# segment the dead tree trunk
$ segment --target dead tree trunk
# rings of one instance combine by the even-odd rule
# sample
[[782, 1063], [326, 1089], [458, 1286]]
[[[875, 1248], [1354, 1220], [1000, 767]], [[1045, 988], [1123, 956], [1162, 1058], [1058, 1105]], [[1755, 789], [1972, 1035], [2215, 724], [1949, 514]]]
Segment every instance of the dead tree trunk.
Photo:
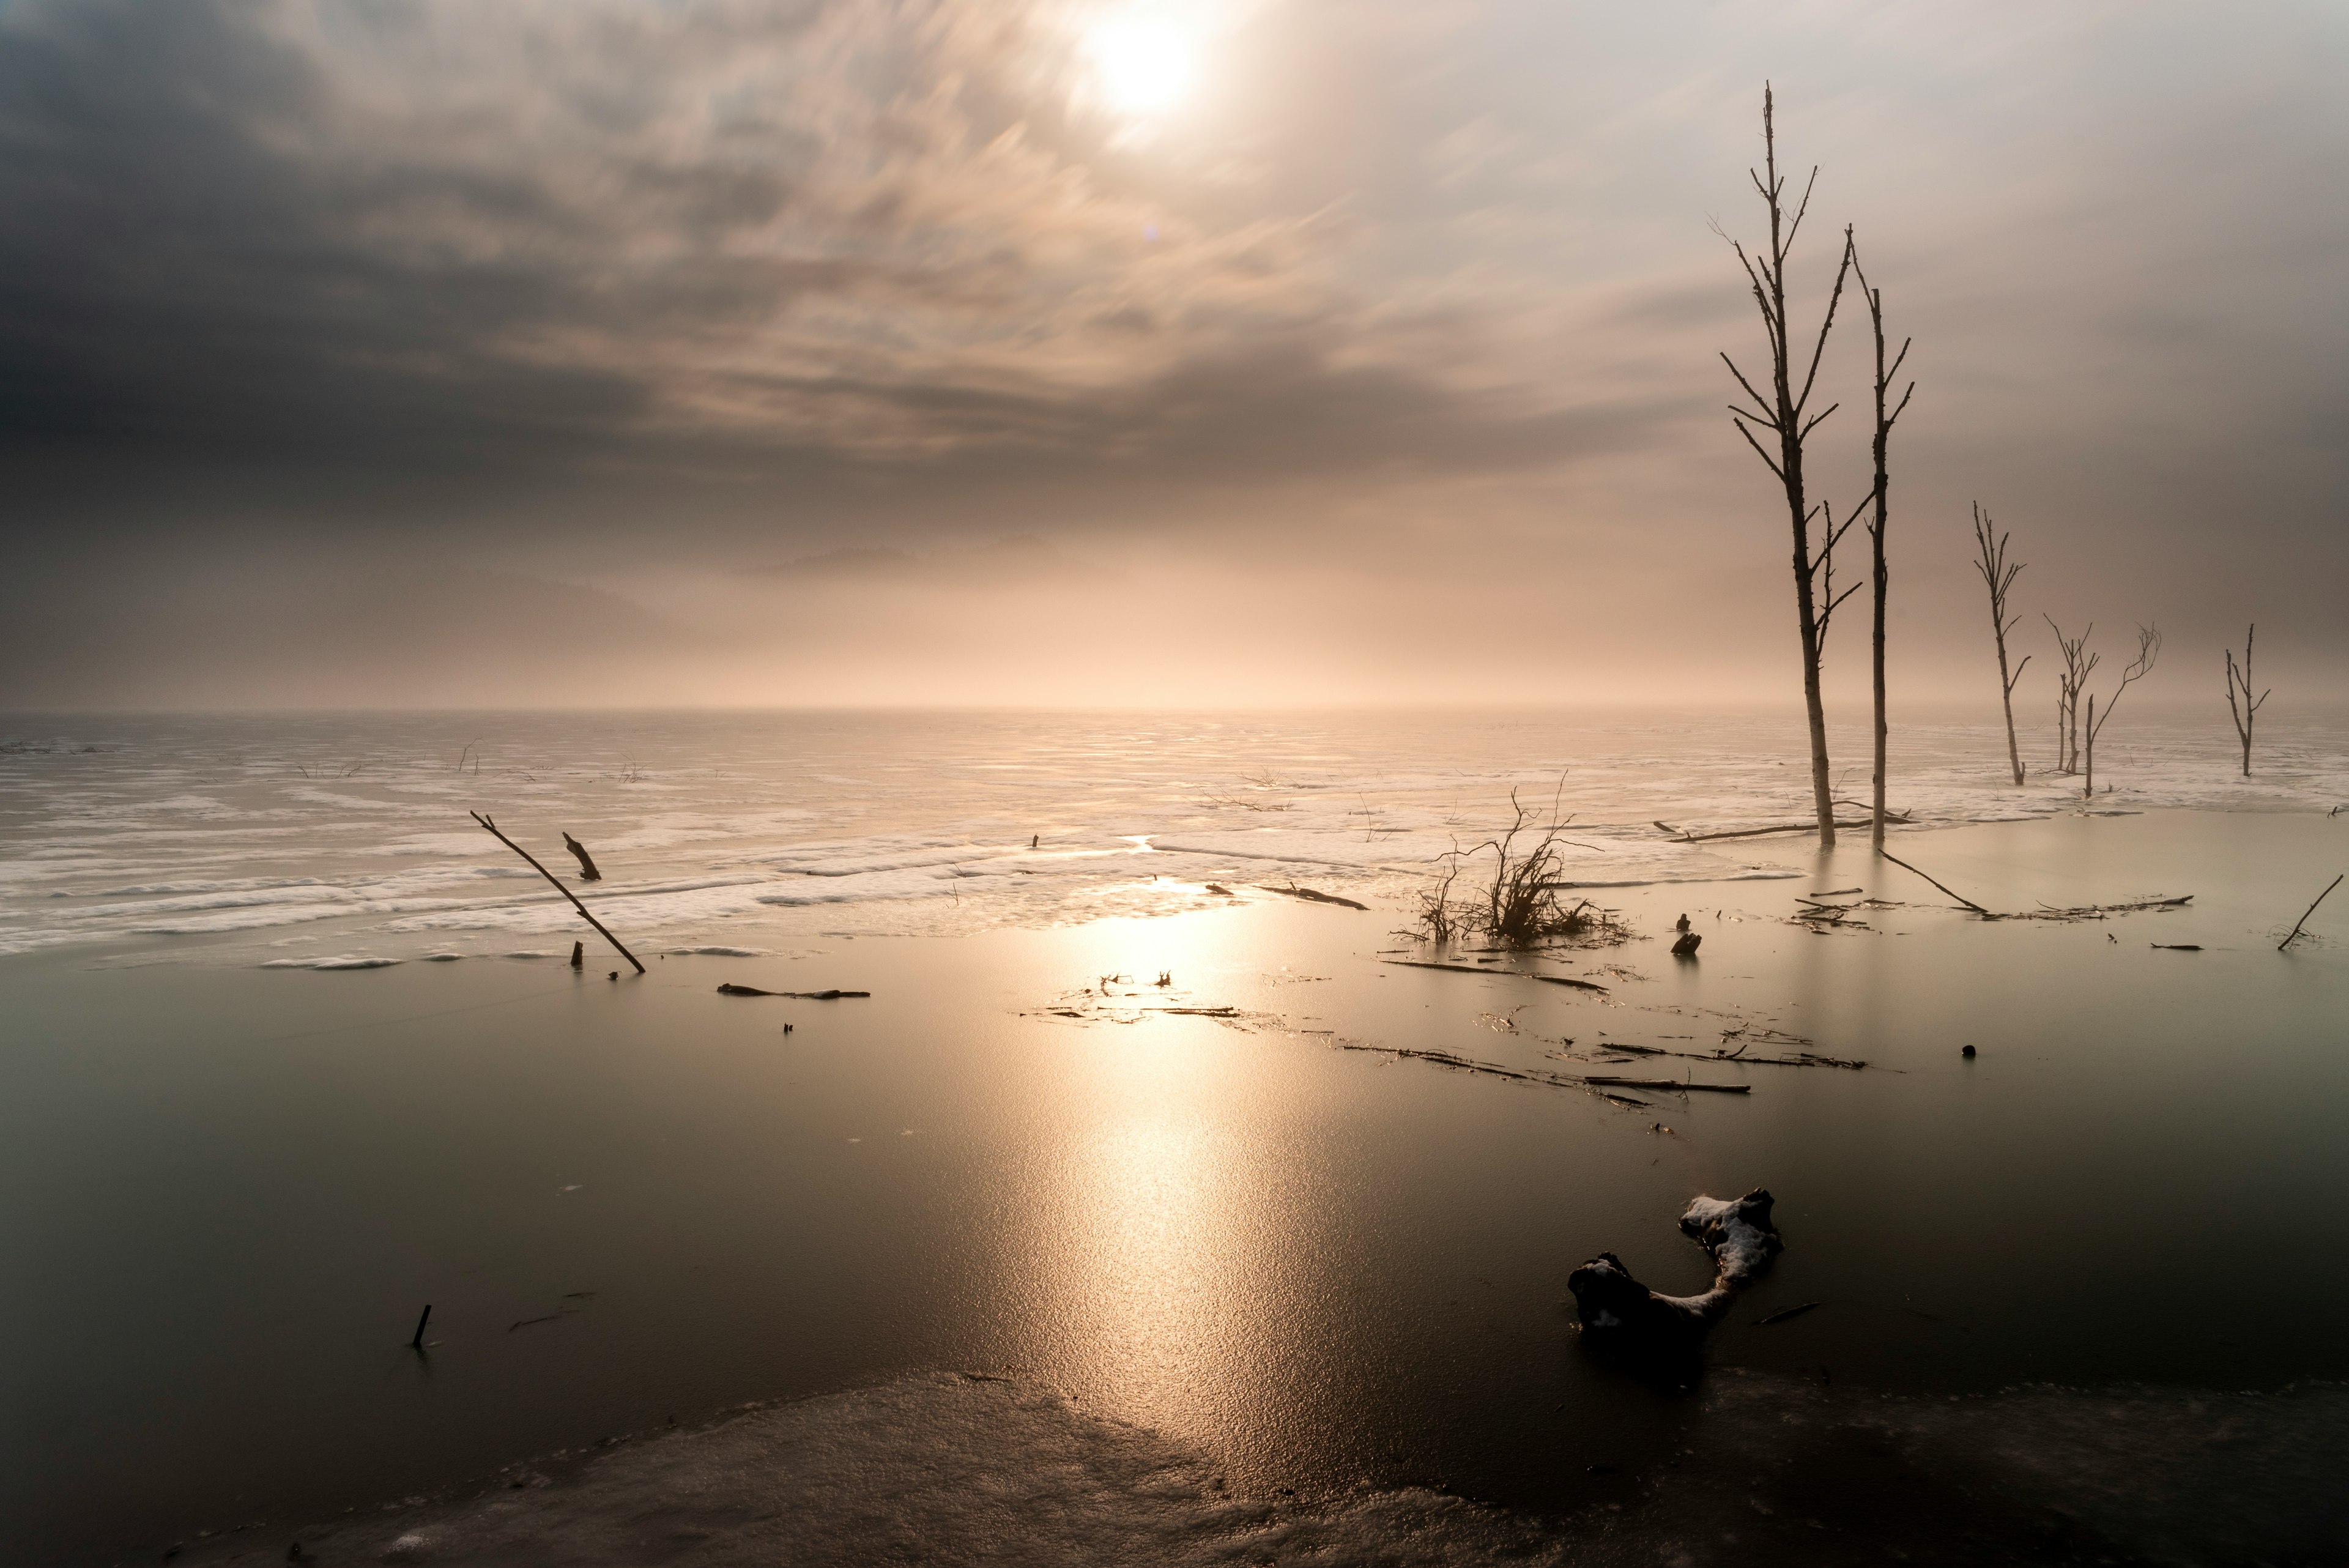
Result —
[[[2230, 649], [2226, 652], [2228, 690], [2227, 696], [2242, 750], [2242, 776], [2250, 778], [2254, 720], [2257, 711], [2270, 693], [2262, 691], [2255, 701], [2251, 693], [2252, 656], [2256, 628], [2254, 622], [2247, 631], [2245, 656], [2238, 671]], [[2238, 707], [2237, 693], [2240, 688], [2242, 703]]]
[[2103, 719], [2097, 718], [2095, 696], [2091, 694], [2088, 699], [2085, 733], [2084, 800], [2093, 798], [2094, 753], [2097, 736], [2129, 686], [2148, 673], [2158, 658], [2162, 640], [2158, 627], [2139, 627], [2139, 654], [2123, 671], [2119, 684], [2106, 703]]
[[[1806, 410], [1851, 260], [1846, 249], [1806, 368], [1797, 370], [1786, 306], [1786, 265], [1816, 182], [1816, 167], [1790, 217], [1783, 202], [1785, 182], [1775, 169], [1774, 94], [1764, 87], [1765, 172], [1748, 171], [1769, 215], [1767, 254], [1749, 255], [1740, 243], [1733, 241], [1764, 324], [1771, 364], [1769, 396], [1764, 396], [1724, 352], [1723, 361], [1754, 407], [1731, 406], [1733, 425], [1782, 484], [1789, 520], [1816, 808], [1822, 849], [1834, 846], [1836, 831], [1820, 682], [1823, 623], [1833, 604], [1819, 604], [1818, 577], [1837, 535], [1831, 514], [1823, 520], [1827, 547], [1813, 553], [1810, 526], [1819, 513], [1807, 498], [1804, 463], [1806, 437], [1837, 405], [1811, 415]], [[1753, 433], [1757, 425], [1775, 437], [1775, 456]]]
[[[1979, 554], [1975, 565], [1988, 589], [1998, 661], [2013, 780], [2019, 788], [2025, 782], [2025, 771], [2020, 758], [2012, 708], [2012, 693], [2030, 658], [2026, 657], [2010, 671], [2006, 636], [2019, 618], [2007, 616], [2008, 592], [2023, 566], [2006, 562], [2008, 535], [2001, 533], [1993, 540], [1992, 521], [1976, 503], [1972, 509]], [[2071, 690], [2067, 682], [2059, 707], [2059, 752], [2062, 722]]]
[[1889, 440], [1894, 425], [1913, 394], [1915, 383], [1910, 381], [1897, 406], [1886, 409], [1889, 385], [1904, 362], [1912, 339], [1906, 339], [1888, 368], [1881, 291], [1870, 287], [1861, 268], [1850, 230], [1847, 228], [1847, 252], [1856, 281], [1869, 307], [1875, 351], [1872, 517], [1868, 526], [1872, 557], [1872, 670], [1874, 741], [1871, 845], [1880, 854], [1884, 848], [1887, 817], [1887, 747], [1886, 613], [1889, 578], [1884, 541], [1889, 515]]
[[2087, 650], [2087, 642], [2093, 632], [2093, 622], [2076, 638], [2066, 638], [2051, 617], [2044, 616], [2056, 638], [2065, 668], [2059, 678], [2060, 687], [2058, 719], [2059, 772], [2071, 776], [2080, 771], [2080, 704], [2087, 679], [2101, 657]]

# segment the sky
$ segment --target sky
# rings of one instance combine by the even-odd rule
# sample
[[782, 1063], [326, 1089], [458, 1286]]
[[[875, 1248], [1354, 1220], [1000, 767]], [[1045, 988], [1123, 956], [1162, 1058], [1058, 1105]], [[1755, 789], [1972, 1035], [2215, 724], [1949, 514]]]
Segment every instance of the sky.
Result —
[[[2053, 702], [2046, 616], [2096, 627], [2110, 666], [2147, 619], [2168, 636], [2149, 698], [2218, 702], [2220, 646], [2253, 620], [2280, 714], [2349, 676], [2349, 320], [2339, 263], [2349, 237], [2349, 9], [2332, 3], [1579, 4], [1568, 0], [0, 0], [0, 484], [11, 567], [0, 583], [0, 708], [106, 707], [1550, 702], [1633, 707], [1797, 701], [1799, 673], [1783, 503], [1729, 422], [1723, 349], [1751, 366], [1762, 341], [1727, 236], [1755, 237], [1762, 88], [1775, 87], [1782, 162], [1820, 173], [1792, 281], [1815, 320], [1848, 223], [1919, 386], [1892, 450], [1891, 657], [1897, 701], [1995, 712], [1987, 610], [1968, 563], [1973, 502], [2013, 533], [2026, 702]], [[1867, 490], [1866, 322], [1847, 299], [1823, 378], [1842, 407], [1813, 438], [1818, 490], [1847, 506]], [[1829, 635], [1834, 701], [1865, 700], [1864, 595]]]

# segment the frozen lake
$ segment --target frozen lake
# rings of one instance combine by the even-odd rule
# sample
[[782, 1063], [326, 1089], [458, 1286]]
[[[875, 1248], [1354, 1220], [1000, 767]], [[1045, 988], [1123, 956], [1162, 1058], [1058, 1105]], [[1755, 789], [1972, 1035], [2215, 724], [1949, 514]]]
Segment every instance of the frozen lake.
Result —
[[[2245, 1525], [2243, 1507], [2156, 1479], [2199, 1457], [2184, 1400], [2251, 1400], [2269, 1472], [2337, 1469], [2344, 1258], [2310, 1217], [2349, 1175], [2346, 909], [2328, 906], [2289, 955], [2274, 942], [2349, 855], [2334, 741], [2287, 736], [2273, 777], [2229, 800], [2223, 746], [2114, 753], [2115, 816], [2062, 813], [2058, 787], [2002, 789], [1982, 731], [1922, 736], [1893, 799], [1944, 825], [1900, 834], [1893, 851], [1997, 910], [2192, 894], [2189, 906], [2090, 922], [1981, 921], [1852, 842], [1824, 859], [1797, 840], [1674, 846], [1647, 818], [1712, 829], [1799, 816], [1798, 784], [1757, 785], [1794, 726], [1602, 731], [1551, 721], [1175, 720], [533, 718], [473, 774], [424, 746], [455, 719], [87, 722], [59, 749], [5, 757], [9, 1024], [0, 1113], [0, 1320], [16, 1347], [5, 1408], [5, 1532], [38, 1562], [106, 1562], [264, 1519], [277, 1561], [289, 1526], [458, 1487], [526, 1456], [707, 1420], [731, 1406], [972, 1370], [1069, 1397], [1083, 1413], [1151, 1429], [1244, 1496], [1321, 1507], [1434, 1488], [1565, 1530], [1629, 1505], [1675, 1456], [1766, 1450], [1776, 1415], [1829, 1398], [1930, 1414], [1957, 1395], [2017, 1487], [2070, 1463], [2116, 1520], [2268, 1552], [2341, 1527], [2322, 1483]], [[1562, 764], [1589, 877], [1642, 940], [1528, 965], [1595, 981], [1604, 993], [1390, 964], [1433, 853], [1488, 833], [1512, 784], [1547, 792]], [[1661, 1289], [1699, 1289], [1710, 1271], [1671, 1221], [1692, 1195], [1775, 1191], [1787, 1252], [1713, 1337], [1699, 1387], [1653, 1386], [1578, 1345], [1565, 1276], [1603, 1248]], [[650, 963], [641, 981], [590, 940], [587, 971], [496, 954], [566, 951], [578, 919], [462, 815], [474, 805], [543, 852], [574, 832], [606, 870], [595, 907]], [[1748, 1096], [1591, 1091], [1450, 1069], [1393, 1051], [1435, 1051], [1507, 1070], [1742, 1082]], [[1712, 1062], [1726, 1036], [1869, 1063], [1859, 1071]], [[1797, 897], [1848, 888], [1882, 899], [1825, 934], [1791, 922]], [[719, 982], [873, 992], [836, 1002], [719, 996]], [[1251, 890], [1294, 878], [1370, 904], [1361, 912]], [[1690, 964], [1655, 940], [1685, 911], [1706, 942]], [[270, 967], [318, 958], [395, 961], [365, 970]], [[430, 1353], [404, 1345], [429, 1301]]]

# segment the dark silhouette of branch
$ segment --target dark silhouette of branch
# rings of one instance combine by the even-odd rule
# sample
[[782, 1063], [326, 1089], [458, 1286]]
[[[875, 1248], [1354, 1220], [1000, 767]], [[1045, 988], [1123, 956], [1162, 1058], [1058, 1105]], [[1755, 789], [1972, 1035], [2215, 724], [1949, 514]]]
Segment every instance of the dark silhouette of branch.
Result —
[[2158, 626], [2140, 626], [2138, 629], [2138, 654], [2124, 670], [2118, 685], [2106, 703], [2103, 718], [2097, 716], [2095, 696], [2088, 695], [2085, 734], [2084, 799], [2093, 797], [2094, 752], [2097, 737], [2129, 686], [2151, 671], [2163, 642]]
[[1973, 901], [1963, 897], [1912, 865], [1886, 853], [1885, 858], [1921, 877], [1967, 909], [1982, 915], [1992, 916], [1992, 912]]
[[2316, 898], [2295, 924], [2292, 931], [2278, 946], [2278, 950], [2282, 951], [2301, 936], [2305, 921], [2349, 873], [2337, 876]]
[[1889, 579], [1886, 547], [1889, 506], [1889, 449], [1891, 431], [1915, 391], [1913, 380], [1888, 413], [1887, 401], [1891, 380], [1904, 363], [1911, 340], [1906, 339], [1888, 366], [1882, 292], [1868, 285], [1858, 255], [1854, 231], [1847, 224], [1846, 251], [1854, 276], [1868, 306], [1873, 339], [1875, 373], [1873, 379], [1875, 426], [1871, 445], [1875, 479], [1868, 501], [1873, 509], [1868, 527], [1871, 548], [1872, 615], [1871, 667], [1873, 709], [1873, 749], [1871, 846], [1882, 854], [1888, 819], [1886, 802], [1889, 721], [1886, 660]]
[[2059, 749], [2058, 773], [2075, 775], [2080, 767], [2079, 724], [2080, 701], [2088, 677], [2101, 658], [2086, 649], [2095, 626], [2092, 621], [2076, 639], [2067, 639], [2050, 617], [2043, 615], [2057, 639], [2065, 668], [2059, 677], [2059, 699], [2057, 721]]
[[[2263, 691], [2255, 701], [2251, 694], [2251, 676], [2253, 644], [2256, 628], [2254, 622], [2247, 631], [2245, 656], [2238, 671], [2230, 649], [2226, 650], [2228, 699], [2242, 750], [2242, 775], [2250, 777], [2254, 720], [2258, 710], [2271, 693]], [[2238, 706], [2237, 694], [2239, 688], [2241, 695], [2241, 707]]]
[[[1785, 185], [1775, 160], [1775, 92], [1766, 83], [1763, 116], [1765, 148], [1764, 168], [1748, 175], [1767, 213], [1769, 234], [1766, 253], [1751, 253], [1737, 240], [1729, 241], [1745, 276], [1764, 330], [1771, 368], [1766, 397], [1724, 352], [1721, 358], [1760, 415], [1733, 409], [1733, 425], [1780, 483], [1786, 502], [1811, 747], [1812, 781], [1822, 848], [1834, 846], [1836, 831], [1821, 690], [1822, 639], [1826, 620], [1837, 601], [1829, 578], [1836, 532], [1830, 527], [1826, 548], [1813, 552], [1810, 529], [1815, 514], [1806, 493], [1805, 442], [1838, 404], [1812, 416], [1806, 414], [1853, 259], [1846, 245], [1798, 390], [1786, 299], [1788, 259], [1814, 192], [1818, 171], [1815, 167], [1790, 219], [1783, 200]], [[1778, 437], [1775, 458], [1754, 433], [1757, 425]]]
[[2010, 670], [2006, 638], [2020, 618], [2007, 616], [2008, 591], [2024, 566], [2007, 562], [2008, 534], [1992, 535], [1992, 521], [1977, 502], [1972, 508], [1978, 556], [1974, 564], [1988, 590], [2000, 673], [2013, 777], [2017, 787], [2024, 784], [2025, 771], [2020, 758], [2013, 715], [2012, 694], [2029, 656]]
[[574, 894], [525, 850], [498, 829], [492, 819], [477, 812], [469, 813], [474, 820], [524, 859], [569, 900], [579, 914], [625, 957], [640, 975], [647, 972], [641, 962], [599, 921], [586, 909]]

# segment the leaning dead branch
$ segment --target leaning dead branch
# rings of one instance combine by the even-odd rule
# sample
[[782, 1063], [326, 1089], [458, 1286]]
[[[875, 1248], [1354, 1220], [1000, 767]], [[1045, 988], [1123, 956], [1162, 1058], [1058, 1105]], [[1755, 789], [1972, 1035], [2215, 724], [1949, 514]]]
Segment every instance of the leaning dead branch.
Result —
[[1883, 857], [1921, 877], [1965, 908], [1986, 919], [1997, 919], [1993, 913], [1977, 903], [1963, 897], [1914, 866], [1888, 854]]
[[2024, 765], [2021, 763], [2013, 714], [2012, 693], [2030, 659], [2028, 655], [2010, 670], [2006, 637], [2021, 618], [2007, 616], [2008, 592], [2024, 565], [2007, 561], [2008, 535], [2001, 532], [1993, 539], [1992, 520], [1976, 502], [1973, 512], [1978, 556], [1974, 564], [1987, 588], [2002, 690], [2002, 700], [2013, 783], [2020, 787], [2025, 781]]
[[647, 972], [645, 967], [626, 946], [592, 915], [571, 890], [526, 851], [498, 829], [492, 820], [477, 812], [469, 813], [474, 820], [524, 859], [569, 900], [579, 914], [625, 957], [640, 975]]
[[2112, 904], [2064, 907], [2043, 905], [2036, 910], [2013, 912], [1992, 911], [1963, 897], [1914, 866], [1889, 855], [1884, 857], [1920, 877], [1982, 919], [1992, 920], [2084, 920], [2106, 919], [2113, 915], [2156, 909], [2181, 908], [2191, 902], [2192, 895], [2154, 898]]
[[[2230, 649], [2226, 650], [2227, 693], [2230, 711], [2242, 749], [2242, 775], [2250, 778], [2254, 720], [2258, 710], [2271, 693], [2264, 691], [2254, 700], [2251, 691], [2252, 653], [2256, 629], [2254, 622], [2247, 631], [2245, 653], [2240, 670], [2236, 667]], [[2238, 699], [2240, 690], [2241, 701], [2239, 707]]]
[[2349, 873], [2337, 876], [2316, 898], [2295, 924], [2292, 931], [2279, 945], [2277, 950], [2282, 951], [2303, 934], [2305, 921]]

